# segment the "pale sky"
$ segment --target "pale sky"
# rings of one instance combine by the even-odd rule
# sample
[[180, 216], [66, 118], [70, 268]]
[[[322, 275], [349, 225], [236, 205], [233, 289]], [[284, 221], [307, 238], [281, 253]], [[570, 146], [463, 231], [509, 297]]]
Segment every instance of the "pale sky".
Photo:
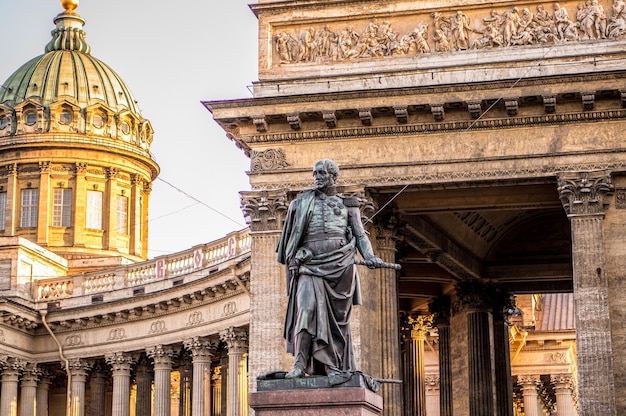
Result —
[[[249, 159], [229, 140], [200, 101], [252, 97], [248, 88], [257, 77], [257, 19], [247, 5], [256, 0], [81, 0], [77, 12], [87, 21], [84, 28], [93, 56], [104, 62], [122, 77], [138, 101], [144, 117], [150, 120], [155, 130], [151, 151], [161, 168], [161, 174], [153, 184], [150, 203], [149, 258], [173, 253], [215, 240], [246, 226], [241, 212], [239, 191], [248, 190]], [[0, 0], [0, 83], [4, 83], [14, 71], [27, 61], [42, 54], [54, 28], [53, 18], [63, 10], [59, 0]]]

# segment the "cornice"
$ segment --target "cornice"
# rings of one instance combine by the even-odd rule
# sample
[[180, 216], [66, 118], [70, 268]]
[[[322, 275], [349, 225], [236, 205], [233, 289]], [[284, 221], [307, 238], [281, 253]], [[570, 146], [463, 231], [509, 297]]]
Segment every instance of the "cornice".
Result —
[[535, 77], [518, 80], [485, 81], [456, 84], [452, 84], [406, 87], [339, 92], [323, 93], [268, 97], [215, 101], [202, 101], [203, 105], [209, 109], [225, 109], [267, 106], [274, 106], [278, 103], [283, 104], [291, 104], [321, 102], [337, 102], [368, 98], [400, 97], [424, 95], [469, 92], [478, 95], [482, 91], [509, 89], [514, 84], [516, 89], [527, 87], [558, 85], [570, 85], [576, 83], [586, 84], [597, 81], [615, 80], [626, 79], [626, 70], [590, 74]]
[[249, 271], [240, 269], [237, 277], [228, 278], [232, 273], [232, 269], [224, 269], [215, 274], [208, 274], [203, 278], [181, 285], [118, 301], [71, 308], [55, 311], [51, 309], [48, 314], [49, 325], [58, 333], [75, 331], [77, 327], [81, 329], [100, 328], [124, 323], [156, 318], [220, 302], [241, 295], [247, 294], [249, 289]]
[[296, 141], [332, 140], [340, 138], [361, 137], [378, 137], [419, 134], [440, 132], [487, 130], [506, 128], [567, 124], [575, 122], [588, 122], [605, 121], [626, 119], [626, 109], [613, 109], [615, 110], [591, 111], [582, 113], [550, 114], [492, 119], [453, 121], [444, 121], [436, 123], [402, 124], [396, 125], [355, 127], [306, 131], [297, 131], [261, 134], [247, 136], [241, 140], [247, 144], [291, 142]]

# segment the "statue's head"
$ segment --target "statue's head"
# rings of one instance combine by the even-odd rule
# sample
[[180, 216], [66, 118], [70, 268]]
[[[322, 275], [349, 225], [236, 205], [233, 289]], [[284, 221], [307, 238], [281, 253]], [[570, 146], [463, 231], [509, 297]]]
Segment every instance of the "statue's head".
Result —
[[333, 161], [328, 159], [324, 159], [317, 162], [316, 163], [313, 169], [313, 173], [315, 188], [319, 190], [326, 190], [329, 186], [333, 186], [339, 174], [339, 168], [337, 164]]

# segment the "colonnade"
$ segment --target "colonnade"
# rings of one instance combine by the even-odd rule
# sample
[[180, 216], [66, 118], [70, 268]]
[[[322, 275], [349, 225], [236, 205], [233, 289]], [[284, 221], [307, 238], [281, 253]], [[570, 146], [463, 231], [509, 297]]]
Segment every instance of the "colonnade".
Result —
[[[0, 396], [0, 414], [4, 416], [56, 416], [62, 414], [70, 416], [177, 416], [244, 416], [248, 414], [247, 393], [247, 349], [248, 329], [231, 327], [214, 336], [208, 337], [195, 336], [178, 343], [167, 345], [157, 344], [140, 351], [120, 351], [92, 357], [73, 357], [59, 363], [42, 363], [22, 357], [0, 355], [0, 366], [2, 370]], [[64, 390], [67, 396], [62, 400], [58, 394], [51, 394], [51, 385], [55, 392]], [[172, 395], [172, 391], [178, 391], [178, 395]]]

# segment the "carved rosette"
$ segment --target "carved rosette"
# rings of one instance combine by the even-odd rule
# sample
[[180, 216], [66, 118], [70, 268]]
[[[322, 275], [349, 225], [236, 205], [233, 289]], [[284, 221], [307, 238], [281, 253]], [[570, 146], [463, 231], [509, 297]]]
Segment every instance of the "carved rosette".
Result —
[[253, 232], [266, 231], [276, 231], [280, 230], [288, 208], [286, 191], [253, 191], [241, 193], [241, 207], [247, 223]]
[[285, 152], [280, 148], [273, 148], [262, 151], [252, 151], [251, 158], [251, 171], [255, 173], [257, 172], [268, 171], [285, 168], [290, 165], [286, 160]]
[[434, 393], [439, 391], [440, 387], [440, 378], [439, 374], [426, 374], [424, 380], [424, 382], [427, 393]]
[[129, 354], [121, 352], [116, 352], [105, 356], [105, 362], [111, 366], [113, 375], [120, 374], [128, 374], [136, 360], [134, 357]]
[[226, 330], [220, 333], [220, 340], [226, 344], [228, 349], [228, 354], [242, 354], [247, 352], [248, 344], [248, 332], [242, 328], [237, 328], [231, 327]]
[[558, 190], [560, 198], [568, 217], [596, 215], [603, 215], [604, 207], [609, 204], [604, 202], [604, 197], [611, 194], [615, 189], [611, 182], [611, 172], [603, 171], [596, 172], [562, 173], [558, 179]]

